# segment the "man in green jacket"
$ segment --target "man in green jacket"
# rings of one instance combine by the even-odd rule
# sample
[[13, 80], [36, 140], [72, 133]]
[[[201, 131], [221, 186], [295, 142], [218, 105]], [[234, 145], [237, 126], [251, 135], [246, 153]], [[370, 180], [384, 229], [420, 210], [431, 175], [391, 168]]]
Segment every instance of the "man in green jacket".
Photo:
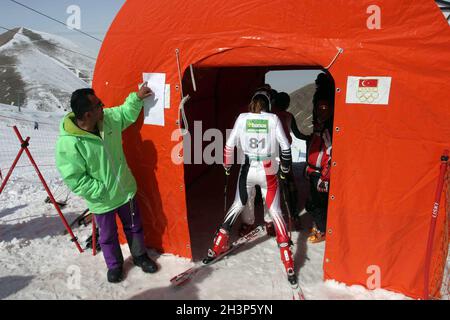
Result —
[[73, 92], [71, 99], [71, 107], [73, 112], [68, 114], [62, 121], [60, 127], [60, 135], [57, 142], [56, 151], [56, 165], [65, 183], [76, 194], [84, 198], [99, 227], [99, 242], [108, 268], [107, 277], [108, 281], [113, 283], [120, 282], [123, 277], [123, 258], [118, 238], [115, 214], [117, 212], [122, 222], [134, 264], [141, 267], [144, 272], [152, 273], [157, 271], [157, 265], [148, 257], [145, 249], [141, 219], [135, 197], [137, 190], [136, 182], [127, 164], [122, 145], [122, 131], [136, 121], [144, 104], [143, 100], [153, 94], [146, 82], [138, 92], [130, 94], [123, 105], [111, 108], [103, 109], [103, 104], [92, 89], [80, 89]]

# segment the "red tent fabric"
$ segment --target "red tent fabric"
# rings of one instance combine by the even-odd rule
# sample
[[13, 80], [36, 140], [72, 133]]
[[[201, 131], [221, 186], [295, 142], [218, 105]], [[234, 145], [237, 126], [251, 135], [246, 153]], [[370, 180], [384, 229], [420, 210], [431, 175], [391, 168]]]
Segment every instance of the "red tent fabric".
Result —
[[[183, 89], [193, 97], [186, 108], [190, 110], [189, 121], [202, 120], [204, 128], [230, 128], [235, 117], [248, 102], [255, 87], [264, 81], [264, 73], [277, 68], [292, 69], [329, 66], [337, 88], [335, 105], [332, 178], [324, 269], [325, 279], [333, 279], [349, 284], [366, 285], [371, 265], [381, 269], [381, 287], [419, 298], [423, 292], [423, 272], [430, 219], [439, 169], [440, 154], [450, 145], [450, 89], [450, 27], [433, 0], [380, 0], [375, 2], [364, 0], [353, 1], [273, 0], [182, 1], [176, 0], [129, 0], [124, 5], [112, 24], [103, 44], [95, 69], [94, 88], [108, 106], [117, 105], [141, 82], [143, 72], [164, 72], [171, 87], [170, 108], [165, 110], [165, 127], [144, 125], [142, 118], [125, 133], [124, 144], [128, 162], [137, 178], [147, 244], [165, 252], [191, 257], [191, 243], [187, 215], [186, 186], [207, 169], [208, 165], [186, 166], [174, 164], [170, 154], [179, 141], [171, 141], [171, 135], [178, 127], [178, 108], [181, 98], [179, 71], [183, 77]], [[388, 104], [347, 103], [349, 79], [353, 77], [389, 77], [391, 81]], [[432, 270], [441, 270], [444, 262], [444, 245], [445, 205], [441, 205], [434, 245]], [[193, 93], [189, 71], [190, 64], [195, 68], [199, 91]], [[432, 281], [429, 290], [433, 295], [439, 290], [440, 282]], [[340, 47], [344, 50], [332, 64]], [[176, 49], [179, 53], [180, 71], [177, 65]]]

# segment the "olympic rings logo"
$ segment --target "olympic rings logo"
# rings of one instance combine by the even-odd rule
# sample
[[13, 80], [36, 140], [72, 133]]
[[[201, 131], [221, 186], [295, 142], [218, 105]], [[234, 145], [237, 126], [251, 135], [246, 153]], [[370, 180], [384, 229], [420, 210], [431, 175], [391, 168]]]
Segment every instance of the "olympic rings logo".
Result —
[[359, 87], [357, 93], [357, 97], [361, 103], [372, 103], [379, 98], [379, 94], [378, 89], [377, 87]]

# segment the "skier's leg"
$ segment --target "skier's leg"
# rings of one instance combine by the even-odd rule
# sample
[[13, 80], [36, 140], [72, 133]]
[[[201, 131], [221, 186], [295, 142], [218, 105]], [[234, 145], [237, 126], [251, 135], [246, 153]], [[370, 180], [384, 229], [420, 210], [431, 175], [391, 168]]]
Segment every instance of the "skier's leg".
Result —
[[248, 183], [248, 176], [250, 167], [248, 163], [245, 163], [241, 168], [238, 181], [238, 185], [236, 189], [236, 194], [235, 199], [228, 211], [221, 226], [217, 232], [214, 239], [213, 246], [208, 252], [208, 257], [212, 258], [227, 250], [229, 243], [229, 233], [232, 227], [239, 215], [242, 211], [247, 203], [250, 186]]
[[99, 214], [95, 215], [95, 219], [98, 227], [99, 227], [99, 243], [101, 247], [104, 257], [107, 266], [109, 270], [121, 268], [123, 264], [123, 258], [118, 238], [117, 229], [115, 210], [110, 212], [103, 214]]
[[225, 217], [223, 222], [222, 227], [228, 231], [230, 231], [232, 227], [248, 202], [249, 194], [252, 194], [253, 185], [250, 184], [248, 180], [250, 172], [250, 165], [246, 163], [247, 164], [242, 165], [238, 180], [238, 184], [236, 190], [235, 199], [233, 203], [229, 209]]
[[308, 207], [308, 211], [311, 215], [316, 226], [317, 227], [320, 222], [320, 206], [321, 200], [320, 195], [317, 189], [317, 184], [319, 177], [316, 175], [311, 174], [309, 177], [310, 189], [310, 196], [311, 196]]
[[309, 175], [310, 183], [311, 201], [310, 210], [309, 212], [313, 218], [315, 225], [311, 231], [308, 241], [311, 243], [316, 243], [321, 242], [325, 240], [326, 222], [327, 211], [328, 193], [322, 193], [317, 190], [317, 182], [319, 178], [317, 175]]
[[[255, 222], [255, 204], [257, 191], [256, 188], [251, 188], [248, 192], [249, 194], [248, 201], [241, 214], [242, 224], [239, 230], [239, 235], [243, 236], [249, 232], [253, 229]], [[264, 217], [264, 221], [269, 235], [275, 237], [275, 233], [274, 228], [273, 221], [268, 209], [264, 201], [263, 200]]]
[[317, 226], [320, 232], [325, 233], [326, 231], [327, 219], [328, 199], [328, 193], [322, 192], [318, 192], [318, 206], [316, 210], [317, 210]]
[[277, 242], [280, 249], [281, 260], [285, 268], [290, 282], [292, 283], [296, 282], [294, 271], [294, 263], [290, 246], [291, 246], [291, 241], [287, 233], [286, 224], [283, 217], [280, 205], [280, 190], [277, 177], [275, 174], [270, 174], [271, 172], [267, 171], [267, 167], [271, 165], [267, 163], [264, 164], [265, 170], [263, 180], [260, 185], [263, 197], [274, 222], [275, 229], [277, 237]]
[[269, 236], [272, 237], [276, 237], [276, 233], [273, 219], [271, 214], [265, 203], [265, 201], [263, 201], [264, 203], [264, 222], [266, 227], [266, 231]]

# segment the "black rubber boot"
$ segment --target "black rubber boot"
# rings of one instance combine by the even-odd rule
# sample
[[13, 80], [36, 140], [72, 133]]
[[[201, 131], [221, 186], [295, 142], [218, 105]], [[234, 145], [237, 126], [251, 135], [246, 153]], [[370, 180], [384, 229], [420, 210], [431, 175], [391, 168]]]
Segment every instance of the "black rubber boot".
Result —
[[123, 271], [122, 267], [118, 267], [120, 268], [109, 269], [107, 273], [107, 278], [108, 282], [113, 283], [118, 283], [122, 281], [123, 279]]
[[137, 257], [133, 257], [133, 261], [135, 265], [141, 267], [142, 271], [146, 273], [155, 273], [158, 269], [157, 264], [146, 255], [148, 254], [144, 254], [144, 255]]

